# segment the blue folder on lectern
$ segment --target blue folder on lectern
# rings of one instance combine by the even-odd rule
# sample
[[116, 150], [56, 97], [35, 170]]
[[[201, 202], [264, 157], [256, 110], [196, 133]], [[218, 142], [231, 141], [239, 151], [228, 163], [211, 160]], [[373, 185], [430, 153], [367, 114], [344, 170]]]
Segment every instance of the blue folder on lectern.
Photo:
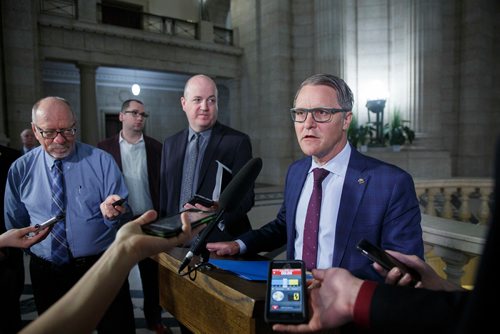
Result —
[[214, 259], [209, 259], [209, 263], [221, 269], [232, 272], [238, 276], [251, 281], [266, 281], [267, 277], [269, 262], [265, 260], [259, 261], [240, 261], [236, 260]]

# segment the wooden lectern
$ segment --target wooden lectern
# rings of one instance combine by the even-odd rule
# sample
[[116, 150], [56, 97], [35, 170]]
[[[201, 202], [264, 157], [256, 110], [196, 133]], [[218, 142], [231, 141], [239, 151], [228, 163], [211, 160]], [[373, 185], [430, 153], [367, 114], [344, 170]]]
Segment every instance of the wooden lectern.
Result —
[[[266, 289], [266, 282], [247, 281], [230, 272], [218, 269], [197, 271], [195, 280], [191, 280], [188, 276], [179, 276], [178, 271], [179, 266], [187, 251], [185, 248], [175, 248], [167, 253], [161, 253], [155, 257], [159, 264], [159, 277], [160, 303], [163, 308], [169, 312], [178, 320], [195, 333], [273, 333], [271, 326], [264, 322], [264, 309]], [[193, 259], [194, 264], [197, 259]]]

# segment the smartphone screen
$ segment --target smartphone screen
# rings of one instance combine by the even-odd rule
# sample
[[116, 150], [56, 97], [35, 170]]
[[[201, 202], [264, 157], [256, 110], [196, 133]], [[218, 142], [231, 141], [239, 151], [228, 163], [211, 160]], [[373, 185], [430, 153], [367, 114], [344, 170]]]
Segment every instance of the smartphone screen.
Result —
[[[175, 215], [159, 219], [151, 223], [147, 224], [141, 226], [143, 231], [148, 234], [167, 238], [175, 236], [182, 232], [182, 223], [180, 214], [175, 214]], [[214, 218], [215, 220], [216, 213], [190, 212], [188, 214], [192, 229], [200, 225], [206, 224], [210, 223]]]
[[297, 260], [275, 260], [270, 262], [267, 284], [267, 288], [265, 312], [265, 321], [271, 323], [302, 323], [308, 320], [307, 314], [305, 269], [305, 265], [303, 261]]
[[371, 260], [379, 264], [388, 271], [395, 267], [399, 268], [403, 274], [408, 273], [413, 277], [412, 282], [414, 286], [421, 278], [419, 273], [413, 269], [409, 267], [382, 249], [377, 246], [364, 239], [358, 243], [357, 248], [366, 256]]

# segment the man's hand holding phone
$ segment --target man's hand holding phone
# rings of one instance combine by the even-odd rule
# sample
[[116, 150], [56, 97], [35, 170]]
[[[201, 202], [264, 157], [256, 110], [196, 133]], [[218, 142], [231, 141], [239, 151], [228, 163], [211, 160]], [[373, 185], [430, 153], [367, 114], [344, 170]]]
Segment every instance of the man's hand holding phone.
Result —
[[304, 262], [300, 260], [274, 260], [269, 263], [267, 286], [265, 309], [265, 321], [269, 323], [293, 323], [295, 324], [307, 322], [308, 318], [307, 293], [306, 290], [306, 271]]
[[201, 195], [195, 194], [188, 202], [184, 204], [184, 210], [193, 210], [197, 209], [204, 212], [214, 212], [218, 210], [218, 203], [211, 199], [203, 196]]
[[126, 200], [118, 195], [114, 194], [107, 197], [100, 205], [101, 212], [104, 217], [109, 220], [112, 220], [118, 217], [122, 213], [126, 212], [127, 208], [123, 205]]
[[38, 231], [39, 230], [45, 229], [50, 227], [56, 223], [61, 221], [65, 219], [65, 215], [63, 212], [63, 214], [56, 216], [53, 217], [40, 224], [36, 224], [35, 227]]
[[[182, 231], [182, 224], [181, 215], [180, 213], [172, 216], [161, 218], [150, 223], [142, 225], [142, 230], [147, 234], [167, 238], [173, 237], [179, 235]], [[187, 219], [190, 222], [192, 230], [196, 228], [196, 227], [205, 225], [209, 223], [215, 219], [216, 213], [197, 212], [187, 211], [182, 214], [185, 215]]]
[[410, 267], [379, 247], [371, 243], [367, 240], [363, 239], [356, 245], [359, 251], [375, 263], [374, 267], [382, 276], [386, 276], [386, 283], [391, 284], [415, 286], [421, 280], [421, 276], [418, 271], [411, 267]]

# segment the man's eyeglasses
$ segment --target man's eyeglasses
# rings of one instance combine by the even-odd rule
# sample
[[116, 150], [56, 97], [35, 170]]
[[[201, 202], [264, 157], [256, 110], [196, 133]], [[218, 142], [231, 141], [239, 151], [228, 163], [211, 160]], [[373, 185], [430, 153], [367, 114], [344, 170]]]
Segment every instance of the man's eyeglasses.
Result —
[[351, 111], [346, 109], [330, 108], [315, 108], [311, 109], [299, 108], [293, 108], [289, 111], [294, 122], [302, 123], [306, 121], [308, 113], [312, 113], [311, 114], [315, 122], [320, 123], [326, 123], [331, 121], [334, 114], [340, 112], [346, 112]]
[[37, 126], [35, 125], [36, 128], [43, 138], [48, 139], [55, 139], [60, 133], [63, 137], [67, 138], [71, 138], [76, 135], [77, 129], [73, 127], [76, 124], [73, 124], [71, 128], [56, 130], [43, 130]]
[[149, 114], [145, 113], [141, 113], [137, 110], [129, 110], [127, 111], [123, 111], [124, 114], [130, 114], [135, 118], [139, 118], [137, 117], [142, 116], [144, 118], [150, 117], [149, 116]]

